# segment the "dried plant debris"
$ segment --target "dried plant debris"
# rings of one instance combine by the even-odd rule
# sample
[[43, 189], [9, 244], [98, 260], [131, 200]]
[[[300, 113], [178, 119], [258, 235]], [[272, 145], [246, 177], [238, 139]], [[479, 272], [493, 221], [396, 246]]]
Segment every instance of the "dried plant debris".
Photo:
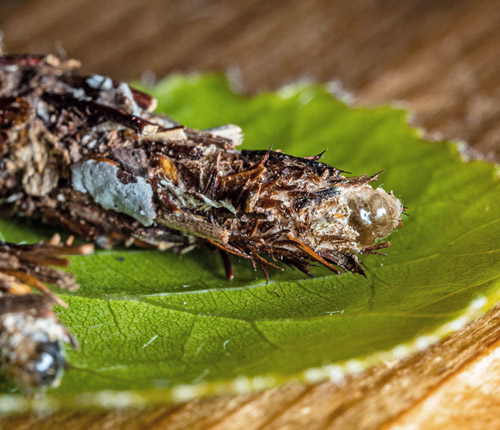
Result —
[[102, 247], [110, 247], [120, 242], [141, 246], [187, 251], [203, 243], [220, 250], [228, 278], [233, 276], [228, 254], [248, 259], [254, 267], [260, 266], [268, 278], [267, 265], [282, 270], [275, 262], [282, 261], [310, 275], [309, 266], [316, 262], [339, 274], [339, 269], [363, 274], [357, 255], [375, 252], [390, 245], [380, 241], [401, 225], [402, 204], [391, 194], [369, 185], [379, 175], [344, 177], [340, 170], [320, 162], [321, 155], [308, 158], [298, 158], [275, 151], [240, 151], [235, 148], [242, 142], [241, 128], [232, 125], [201, 131], [187, 128], [153, 112], [156, 103], [153, 97], [101, 75], [81, 76], [75, 72], [79, 62], [60, 60], [52, 56], [26, 55], [0, 56], [0, 196], [3, 206], [13, 212], [62, 226]]
[[[34, 387], [57, 384], [65, 366], [62, 344], [66, 342], [76, 347], [75, 339], [58, 320], [52, 308], [54, 304], [67, 305], [49, 291], [45, 283], [49, 283], [74, 292], [78, 287], [72, 274], [55, 269], [49, 266], [68, 266], [69, 260], [61, 257], [61, 255], [84, 255], [93, 252], [93, 245], [72, 245], [72, 237], [62, 245], [57, 234], [47, 243], [42, 242], [32, 245], [22, 245], [0, 242], [0, 371], [18, 384], [24, 387]], [[39, 290], [42, 294], [32, 294], [32, 288]]]

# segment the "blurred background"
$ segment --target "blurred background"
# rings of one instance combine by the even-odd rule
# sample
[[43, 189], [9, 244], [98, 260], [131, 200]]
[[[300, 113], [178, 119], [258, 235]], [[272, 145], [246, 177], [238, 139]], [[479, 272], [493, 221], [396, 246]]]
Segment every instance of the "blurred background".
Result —
[[493, 0], [360, 0], [353, 1], [301, 0], [248, 1], [210, 0], [166, 1], [162, 0], [0, 0], [0, 29], [7, 52], [57, 53], [82, 60], [84, 71], [110, 75], [123, 80], [160, 78], [174, 71], [220, 71], [226, 73], [237, 90], [247, 93], [276, 88], [300, 78], [331, 83], [334, 89], [344, 88], [351, 92], [357, 103], [366, 104], [400, 101], [414, 113], [414, 122], [426, 128], [432, 136], [466, 140], [485, 157], [500, 160], [500, 54], [500, 2]]

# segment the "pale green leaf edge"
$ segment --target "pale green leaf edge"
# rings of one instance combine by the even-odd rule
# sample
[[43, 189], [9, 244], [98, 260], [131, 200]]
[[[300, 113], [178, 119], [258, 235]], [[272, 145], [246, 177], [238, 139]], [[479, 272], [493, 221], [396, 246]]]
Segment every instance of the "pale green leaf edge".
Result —
[[[69, 395], [55, 392], [48, 395], [27, 396], [20, 394], [0, 394], [0, 416], [29, 411], [48, 412], [61, 409], [117, 409], [131, 407], [142, 407], [162, 404], [177, 403], [200, 397], [231, 393], [247, 393], [272, 388], [281, 384], [311, 383], [329, 379], [338, 383], [347, 376], [381, 363], [404, 357], [424, 349], [448, 335], [458, 330], [474, 319], [490, 310], [500, 299], [500, 288], [488, 297], [481, 295], [471, 301], [462, 314], [438, 327], [425, 335], [418, 336], [408, 342], [400, 344], [388, 350], [376, 352], [359, 358], [307, 369], [292, 375], [283, 376], [265, 375], [208, 382], [195, 383], [187, 385], [179, 384], [166, 388], [154, 388], [146, 390], [110, 390]], [[284, 98], [292, 97], [307, 88], [310, 83], [299, 83], [286, 86], [275, 93]], [[194, 82], [207, 75], [194, 74], [188, 75], [171, 75], [160, 84], [176, 85], [179, 80]], [[454, 149], [450, 156], [463, 161], [463, 143], [444, 141], [435, 144], [448, 145]], [[410, 125], [408, 112], [404, 112], [405, 128], [421, 138], [423, 131]], [[375, 112], [382, 109], [390, 109], [403, 112], [400, 108], [387, 105], [368, 108]], [[500, 167], [484, 161], [473, 160], [491, 166], [492, 174], [499, 175]], [[71, 297], [63, 293], [58, 295], [65, 299]], [[357, 106], [348, 106], [353, 110]]]

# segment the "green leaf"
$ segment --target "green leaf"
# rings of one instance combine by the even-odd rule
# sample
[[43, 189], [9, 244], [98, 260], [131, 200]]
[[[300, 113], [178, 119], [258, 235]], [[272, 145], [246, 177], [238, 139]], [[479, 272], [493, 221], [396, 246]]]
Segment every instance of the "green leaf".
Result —
[[[323, 86], [297, 85], [249, 98], [234, 94], [220, 76], [172, 76], [153, 90], [159, 101], [159, 111], [190, 127], [203, 128], [229, 123], [241, 125], [245, 133], [244, 149], [280, 149], [296, 156], [311, 156], [328, 149], [323, 161], [356, 174], [372, 174], [384, 169], [379, 184], [395, 193], [409, 209], [402, 228], [391, 236], [392, 247], [385, 256], [363, 256], [368, 278], [349, 274], [336, 276], [318, 267], [312, 280], [294, 269], [273, 273], [267, 285], [261, 272], [254, 272], [246, 261], [235, 262], [236, 279], [227, 282], [217, 254], [201, 249], [186, 255], [130, 249], [102, 250], [90, 257], [73, 257], [71, 269], [82, 287], [76, 294], [60, 293], [70, 306], [58, 315], [80, 341], [80, 351], [67, 351], [72, 368], [52, 395], [65, 403], [100, 402], [81, 395], [102, 390], [132, 390], [151, 402], [234, 389], [258, 388], [296, 377], [312, 379], [331, 375], [340, 369], [350, 370], [402, 352], [411, 350], [455, 328], [488, 307], [498, 298], [500, 265], [500, 217], [499, 181], [494, 167], [481, 161], [463, 163], [454, 144], [426, 142], [407, 125], [405, 112], [388, 107], [370, 109], [349, 107], [331, 97]], [[5, 239], [15, 241], [47, 238], [53, 230], [18, 219], [0, 222]]]

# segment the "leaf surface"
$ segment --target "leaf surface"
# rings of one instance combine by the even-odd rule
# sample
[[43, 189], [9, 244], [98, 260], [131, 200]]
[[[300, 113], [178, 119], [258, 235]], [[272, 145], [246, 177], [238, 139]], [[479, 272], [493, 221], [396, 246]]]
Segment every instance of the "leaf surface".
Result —
[[[51, 392], [54, 396], [77, 399], [77, 394], [107, 390], [132, 390], [145, 395], [158, 389], [166, 399], [178, 387], [190, 386], [193, 394], [215, 392], [219, 386], [235, 390], [247, 381], [265, 386], [299, 376], [311, 376], [311, 370], [333, 363], [372, 363], [376, 354], [430, 334], [443, 333], [443, 325], [454, 320], [458, 325], [471, 316], [471, 306], [486, 309], [498, 298], [500, 266], [500, 216], [499, 182], [494, 166], [478, 161], [463, 163], [455, 145], [425, 141], [406, 122], [405, 112], [388, 107], [369, 109], [348, 107], [328, 94], [323, 86], [297, 85], [249, 98], [232, 93], [224, 79], [217, 76], [173, 76], [152, 90], [159, 100], [158, 110], [193, 128], [206, 128], [228, 123], [240, 124], [245, 134], [244, 149], [280, 149], [295, 156], [311, 156], [328, 149], [322, 161], [356, 174], [372, 174], [384, 169], [378, 184], [399, 197], [408, 208], [403, 228], [392, 234], [387, 256], [364, 256], [367, 278], [350, 274], [336, 276], [323, 269], [315, 267], [313, 280], [294, 269], [271, 273], [271, 280], [267, 286], [262, 273], [253, 271], [247, 262], [233, 260], [236, 278], [227, 282], [217, 253], [201, 249], [185, 255], [130, 249], [101, 250], [90, 257], [73, 257], [71, 268], [82, 288], [75, 294], [60, 293], [70, 306], [59, 313], [61, 319], [79, 339], [80, 351], [67, 351], [72, 370], [66, 373], [61, 386]], [[29, 241], [48, 238], [53, 230], [21, 220], [0, 221], [0, 232], [9, 241]]]

